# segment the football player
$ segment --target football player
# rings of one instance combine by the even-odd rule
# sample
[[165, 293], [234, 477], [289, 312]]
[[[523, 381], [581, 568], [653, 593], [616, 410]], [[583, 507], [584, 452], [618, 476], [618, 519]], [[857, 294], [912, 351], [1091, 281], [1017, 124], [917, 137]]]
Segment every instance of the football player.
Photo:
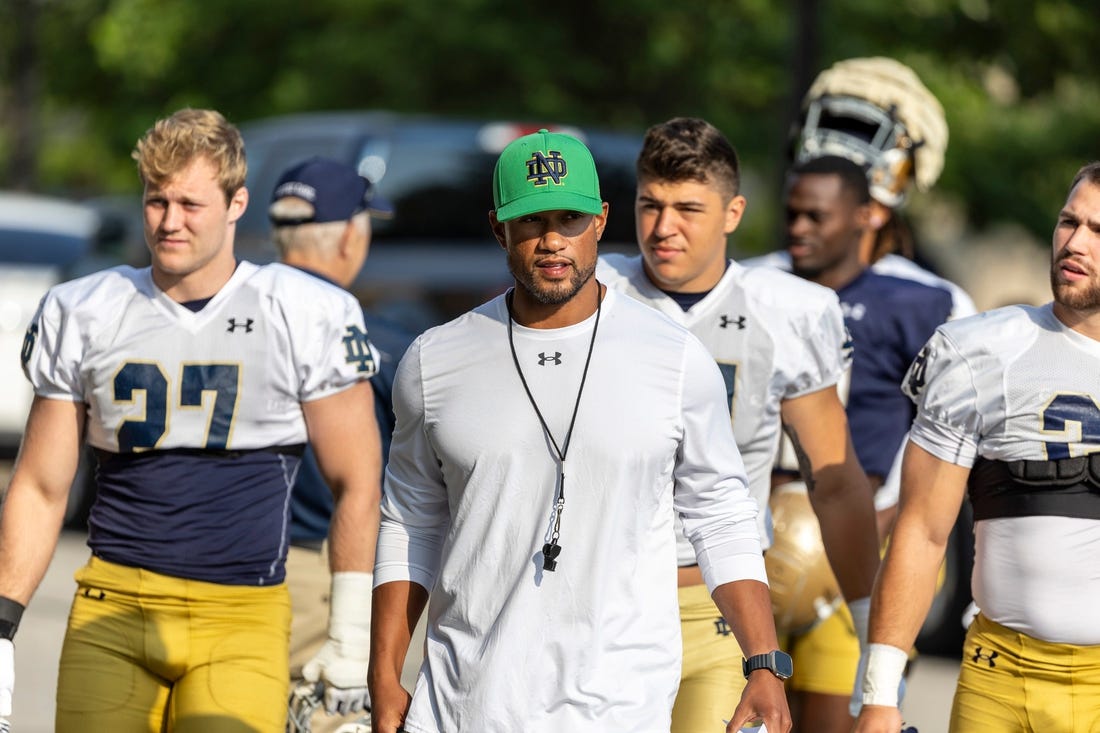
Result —
[[[797, 164], [788, 175], [786, 200], [787, 244], [795, 274], [838, 291], [854, 350], [846, 407], [855, 451], [873, 489], [879, 488], [889, 473], [912, 420], [912, 407], [899, 388], [907, 365], [937, 326], [950, 317], [952, 299], [948, 290], [877, 273], [863, 264], [858, 251], [870, 217], [870, 195], [864, 170], [848, 158], [827, 156]], [[792, 636], [787, 642], [800, 674], [790, 682], [803, 732], [846, 731], [851, 725], [848, 703], [865, 639], [851, 623], [844, 607], [808, 632]]]
[[[748, 202], [739, 192], [740, 167], [735, 149], [715, 126], [696, 118], [676, 118], [648, 129], [637, 163], [638, 184], [635, 215], [640, 256], [602, 255], [597, 275], [603, 282], [653, 307], [684, 326], [704, 342], [723, 373], [734, 432], [760, 512], [760, 530], [767, 546], [770, 533], [766, 522], [771, 472], [782, 421], [797, 446], [811, 501], [820, 523], [831, 565], [857, 616], [866, 609], [878, 559], [870, 486], [857, 461], [836, 384], [850, 363], [850, 345], [836, 295], [831, 290], [769, 268], [746, 268], [727, 257], [727, 237], [736, 230]], [[681, 538], [679, 545], [679, 599], [684, 650], [683, 672], [673, 714], [673, 732], [684, 733], [709, 729], [745, 683], [741, 651], [723, 623], [704, 585], [693, 547]]]
[[[871, 194], [869, 223], [860, 244], [860, 259], [881, 273], [947, 288], [954, 298], [952, 317], [963, 317], [977, 312], [972, 299], [960, 286], [933, 273], [914, 262], [914, 238], [900, 212], [913, 190], [930, 191], [942, 171], [949, 132], [942, 106], [910, 67], [886, 56], [841, 60], [819, 74], [803, 99], [800, 121], [793, 132], [793, 164], [830, 154], [845, 157], [866, 168]], [[789, 271], [791, 262], [785, 249], [745, 261], [748, 265], [765, 264]]]
[[868, 660], [857, 733], [884, 733], [898, 730], [897, 687], [907, 655], [930, 605], [938, 566], [965, 495], [969, 495], [974, 514], [976, 558], [972, 583], [980, 611], [968, 629], [949, 727], [958, 733], [1036, 730], [1063, 733], [1100, 729], [1100, 629], [1093, 615], [1100, 599], [1100, 407], [1097, 378], [1100, 360], [1100, 162], [1092, 162], [1076, 173], [1054, 227], [1050, 278], [1054, 301], [1041, 306], [1010, 306], [942, 325], [913, 362], [903, 384], [918, 409], [904, 458], [901, 508], [874, 595]]
[[[962, 288], [914, 263], [912, 235], [900, 212], [913, 191], [927, 191], [933, 186], [943, 169], [948, 130], [942, 106], [910, 67], [886, 57], [844, 59], [821, 71], [804, 97], [800, 120], [792, 134], [794, 162], [801, 163], [824, 156], [840, 156], [861, 165], [867, 173], [870, 197], [858, 251], [859, 260], [873, 272], [947, 290], [952, 296], [951, 319], [976, 313], [973, 301]], [[853, 632], [842, 613], [808, 634], [810, 627], [830, 617], [836, 593], [830, 591], [830, 577], [816, 577], [800, 585], [773, 582], [773, 597], [778, 617], [793, 619], [786, 630], [804, 639], [803, 649], [810, 650], [816, 637], [821, 654], [804, 653], [822, 657], [820, 680], [796, 679], [791, 686], [813, 685], [805, 694], [834, 702], [840, 720], [839, 697], [848, 683], [828, 671], [848, 668], [827, 660], [847, 646], [849, 659], [855, 654]], [[894, 457], [887, 469], [876, 456], [873, 480], [880, 538], [887, 534], [896, 513], [903, 439], [896, 441]], [[809, 533], [786, 535], [793, 543], [768, 556], [770, 578], [803, 577], [804, 567], [819, 567]], [[876, 420], [877, 404], [869, 399], [866, 414], [858, 403], [848, 406], [854, 432], [866, 424], [865, 434], [880, 434]], [[776, 482], [797, 481], [797, 465], [788, 446], [781, 449]], [[787, 248], [744, 262], [748, 265], [765, 264], [789, 271], [792, 264]], [[882, 384], [900, 413], [912, 414], [904, 408], [896, 385]], [[881, 373], [888, 380], [899, 374], [899, 363]], [[790, 498], [785, 506], [794, 517], [798, 503]], [[806, 658], [798, 669], [808, 672], [813, 666]], [[850, 318], [863, 313], [858, 305], [848, 313]], [[842, 396], [847, 400], [847, 377], [841, 384]], [[825, 549], [817, 543], [816, 555]], [[797, 516], [804, 522], [804, 508]], [[856, 339], [857, 356], [862, 346]], [[863, 355], [872, 347], [863, 345]], [[816, 608], [821, 614], [807, 613]]]
[[[21, 357], [36, 394], [0, 522], [0, 704], [9, 703], [13, 682], [10, 651], [19, 618], [49, 564], [83, 440], [96, 448], [98, 493], [89, 520], [90, 561], [76, 574], [77, 587], [61, 655], [56, 714], [57, 731], [282, 732], [288, 691], [287, 650], [290, 609], [284, 578], [288, 496], [307, 438], [337, 499], [330, 544], [334, 571], [370, 572], [378, 526], [380, 451], [369, 380], [378, 365], [355, 298], [334, 286], [279, 263], [261, 267], [235, 258], [234, 227], [248, 204], [244, 147], [237, 129], [216, 111], [185, 109], [157, 122], [138, 142], [134, 154], [142, 182], [144, 227], [151, 267], [120, 266], [56, 286], [47, 293], [29, 327]], [[344, 704], [352, 707], [365, 699], [367, 618], [357, 618], [330, 629], [335, 639], [323, 665], [359, 682], [340, 691]], [[333, 606], [363, 607], [369, 600], [369, 586], [333, 599]]]

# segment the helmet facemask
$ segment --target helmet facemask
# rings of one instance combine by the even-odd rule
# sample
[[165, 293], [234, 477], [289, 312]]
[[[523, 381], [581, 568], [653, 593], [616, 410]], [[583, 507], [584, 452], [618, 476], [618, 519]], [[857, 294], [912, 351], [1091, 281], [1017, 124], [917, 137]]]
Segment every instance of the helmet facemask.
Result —
[[914, 153], [917, 145], [908, 134], [904, 125], [897, 117], [895, 108], [883, 109], [862, 99], [844, 96], [828, 96], [809, 100], [795, 149], [795, 163], [830, 155], [844, 157], [864, 167], [868, 174], [868, 180], [873, 198], [888, 207], [896, 208], [902, 204], [912, 181]]

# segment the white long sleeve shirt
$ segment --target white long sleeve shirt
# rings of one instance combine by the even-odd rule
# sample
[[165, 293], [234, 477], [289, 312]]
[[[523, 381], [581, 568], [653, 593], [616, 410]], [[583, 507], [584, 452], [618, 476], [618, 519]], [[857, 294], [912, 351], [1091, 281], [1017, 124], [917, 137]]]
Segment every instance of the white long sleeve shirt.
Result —
[[[523, 388], [509, 348], [506, 307], [503, 295], [450, 323], [426, 332], [412, 345], [399, 366], [393, 397], [397, 422], [387, 471], [375, 583], [410, 580], [430, 590], [426, 654], [405, 726], [408, 731], [667, 732], [679, 678], [681, 646], [676, 587], [674, 514], [679, 516], [710, 588], [743, 578], [766, 582], [756, 521], [757, 505], [747, 492], [745, 472], [732, 433], [722, 377], [707, 349], [690, 333], [647, 306], [609, 290], [605, 296], [589, 367], [566, 455], [560, 555], [555, 572], [542, 570], [542, 547], [550, 537], [559, 485], [558, 459]], [[573, 411], [596, 317], [563, 329], [513, 328], [517, 359], [554, 439], [562, 448]]]

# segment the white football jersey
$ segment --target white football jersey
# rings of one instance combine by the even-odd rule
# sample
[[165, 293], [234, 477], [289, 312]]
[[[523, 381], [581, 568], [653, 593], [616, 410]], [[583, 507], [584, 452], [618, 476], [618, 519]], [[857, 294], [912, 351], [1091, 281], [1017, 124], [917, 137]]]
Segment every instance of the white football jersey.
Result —
[[[971, 468], [978, 457], [1000, 461], [1061, 459], [1100, 452], [1100, 343], [1066, 327], [1054, 315], [1050, 304], [1039, 307], [1011, 306], [941, 325], [910, 368], [903, 386], [919, 409], [909, 439], [942, 460]], [[1100, 566], [1100, 520], [1079, 517], [1039, 515], [982, 519], [975, 522], [975, 564], [971, 590], [982, 613], [998, 623], [1047, 641], [1091, 645], [1100, 644], [1100, 629], [1093, 616], [1100, 599], [1096, 568]]]
[[379, 359], [367, 337], [359, 303], [345, 291], [295, 269], [276, 264], [261, 267], [242, 261], [228, 283], [196, 313], [171, 299], [153, 284], [150, 268], [117, 267], [53, 287], [44, 298], [28, 331], [23, 356], [24, 371], [39, 396], [85, 402], [88, 407], [87, 441], [96, 448], [115, 453], [181, 448], [242, 450], [305, 443], [307, 435], [299, 403], [328, 396], [374, 374]]
[[[750, 490], [761, 507], [758, 519], [765, 548], [770, 544], [766, 517], [770, 490], [770, 478], [781, 431], [780, 402], [834, 386], [851, 364], [851, 348], [836, 294], [832, 290], [770, 268], [746, 268], [731, 260], [721, 280], [705, 297], [685, 312], [674, 300], [655, 286], [645, 274], [641, 256], [602, 255], [596, 276], [611, 288], [620, 290], [653, 307], [690, 330], [706, 346], [719, 365], [725, 379], [735, 437], [749, 476]], [[681, 565], [695, 563], [690, 545], [681, 541], [679, 558]]]
[[1066, 327], [1054, 315], [1050, 304], [1041, 307], [1008, 306], [940, 326], [907, 373], [903, 388], [919, 406], [910, 439], [943, 460], [970, 467], [978, 454], [989, 459], [1009, 461], [1018, 459], [1041, 460], [1066, 458], [1100, 451], [1100, 381], [1100, 344]]

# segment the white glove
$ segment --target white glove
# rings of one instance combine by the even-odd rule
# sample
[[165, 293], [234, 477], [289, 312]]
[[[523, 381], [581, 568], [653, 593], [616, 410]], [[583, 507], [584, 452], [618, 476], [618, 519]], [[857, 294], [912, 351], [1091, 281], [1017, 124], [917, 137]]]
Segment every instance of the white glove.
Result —
[[335, 733], [372, 733], [372, 728], [369, 716], [342, 725], [336, 729]]
[[346, 714], [370, 709], [369, 693], [366, 686], [370, 646], [370, 627], [373, 574], [364, 572], [335, 572], [332, 579], [329, 626], [329, 638], [318, 653], [302, 668], [302, 675], [309, 682], [323, 681], [325, 685], [324, 700], [325, 710], [330, 714]]
[[12, 641], [8, 639], [0, 639], [0, 718], [6, 718], [12, 714], [12, 706], [15, 677], [14, 662], [14, 646]]

